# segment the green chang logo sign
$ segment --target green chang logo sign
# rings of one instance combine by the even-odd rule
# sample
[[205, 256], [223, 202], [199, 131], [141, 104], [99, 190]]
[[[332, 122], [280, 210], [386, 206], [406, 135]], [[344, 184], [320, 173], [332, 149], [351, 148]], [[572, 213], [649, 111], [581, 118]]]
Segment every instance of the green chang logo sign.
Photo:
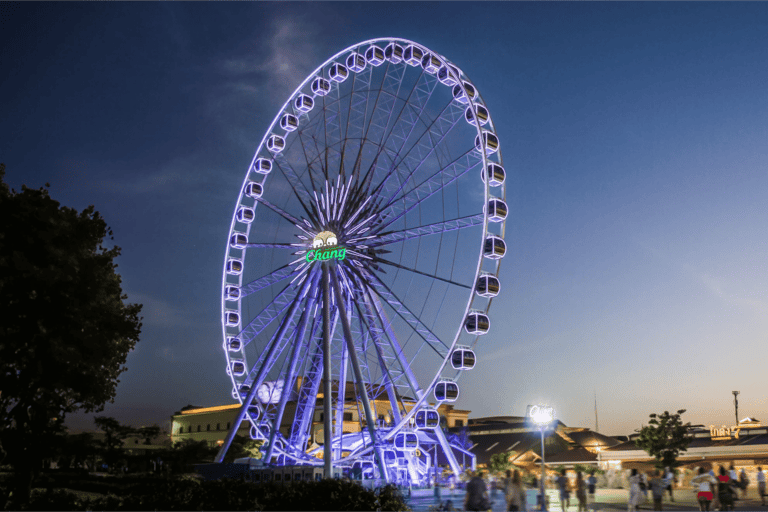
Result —
[[341, 261], [345, 259], [346, 253], [346, 247], [337, 246], [337, 238], [335, 234], [329, 231], [324, 231], [315, 236], [313, 243], [313, 249], [308, 252], [305, 258], [308, 263], [316, 261], [324, 261], [334, 259]]

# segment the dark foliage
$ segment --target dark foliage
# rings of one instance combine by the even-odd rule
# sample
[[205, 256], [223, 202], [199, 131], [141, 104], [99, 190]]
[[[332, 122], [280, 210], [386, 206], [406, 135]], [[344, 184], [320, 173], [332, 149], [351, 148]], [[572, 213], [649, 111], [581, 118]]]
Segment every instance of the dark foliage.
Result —
[[678, 464], [677, 459], [680, 452], [686, 451], [691, 439], [689, 432], [691, 426], [690, 422], [683, 424], [681, 417], [685, 410], [678, 410], [676, 414], [671, 414], [667, 411], [660, 415], [650, 414], [649, 425], [643, 427], [638, 438], [635, 443], [638, 447], [644, 450], [656, 459], [656, 467], [660, 469], [666, 467], [675, 468]]

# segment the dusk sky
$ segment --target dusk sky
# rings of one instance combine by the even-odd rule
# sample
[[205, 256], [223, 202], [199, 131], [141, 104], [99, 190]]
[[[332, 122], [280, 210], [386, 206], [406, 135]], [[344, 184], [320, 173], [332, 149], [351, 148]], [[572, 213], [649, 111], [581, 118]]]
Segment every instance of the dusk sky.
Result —
[[[473, 80], [493, 116], [507, 172], [507, 254], [501, 265], [502, 292], [491, 307], [492, 330], [477, 345], [478, 366], [462, 378], [458, 408], [472, 410], [470, 417], [524, 414], [527, 403], [550, 403], [565, 425], [595, 428], [594, 400], [597, 395], [600, 431], [608, 435], [629, 434], [648, 420], [649, 413], [687, 409], [684, 420], [703, 425], [734, 423], [733, 390], [739, 390], [739, 414], [768, 421], [768, 31], [768, 3], [553, 2], [289, 3], [0, 3], [0, 161], [7, 165], [6, 181], [13, 187], [50, 185], [52, 198], [80, 210], [93, 203], [114, 231], [115, 243], [124, 249], [118, 266], [129, 301], [144, 304], [142, 339], [130, 355], [114, 401], [103, 412], [131, 425], [166, 424], [171, 414], [187, 404], [205, 406], [232, 403], [221, 340], [220, 303], [222, 264], [233, 208], [253, 154], [278, 110], [304, 78], [333, 54], [357, 42], [382, 36], [412, 39], [452, 60]], [[70, 418], [73, 428], [93, 428], [90, 414]]]

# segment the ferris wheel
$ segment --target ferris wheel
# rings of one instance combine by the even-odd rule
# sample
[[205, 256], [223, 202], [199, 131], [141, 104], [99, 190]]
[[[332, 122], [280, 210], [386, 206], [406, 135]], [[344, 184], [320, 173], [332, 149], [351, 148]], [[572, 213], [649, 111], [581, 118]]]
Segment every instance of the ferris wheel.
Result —
[[334, 465], [391, 481], [422, 482], [437, 464], [447, 464], [456, 474], [474, 455], [442, 429], [438, 408], [459, 398], [459, 376], [475, 367], [475, 345], [490, 330], [489, 307], [500, 289], [499, 264], [505, 253], [505, 172], [494, 124], [477, 88], [457, 65], [422, 45], [404, 39], [386, 38], [363, 41], [334, 55], [309, 75], [280, 109], [260, 143], [240, 189], [228, 237], [222, 283], [223, 345], [233, 397], [242, 404], [239, 416], [217, 458], [220, 462], [242, 419], [250, 422], [251, 438], [264, 440], [266, 461], [282, 465], [322, 465], [329, 457]]

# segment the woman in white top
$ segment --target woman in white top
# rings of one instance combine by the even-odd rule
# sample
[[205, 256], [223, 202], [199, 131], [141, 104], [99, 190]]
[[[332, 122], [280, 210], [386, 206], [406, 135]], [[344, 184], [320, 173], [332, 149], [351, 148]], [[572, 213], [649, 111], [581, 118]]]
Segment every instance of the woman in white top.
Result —
[[714, 486], [717, 482], [716, 478], [705, 472], [704, 468], [700, 466], [698, 475], [691, 480], [691, 485], [698, 485], [698, 491], [697, 498], [699, 502], [700, 511], [710, 511], [710, 504], [713, 499], [713, 494]]
[[629, 493], [628, 512], [635, 512], [637, 509], [637, 507], [640, 502], [642, 495], [640, 488], [640, 477], [636, 468], [631, 470], [631, 475], [629, 478]]
[[757, 477], [758, 491], [762, 501], [762, 506], [765, 506], [765, 499], [766, 481], [766, 477], [762, 470], [762, 467], [758, 467]]

